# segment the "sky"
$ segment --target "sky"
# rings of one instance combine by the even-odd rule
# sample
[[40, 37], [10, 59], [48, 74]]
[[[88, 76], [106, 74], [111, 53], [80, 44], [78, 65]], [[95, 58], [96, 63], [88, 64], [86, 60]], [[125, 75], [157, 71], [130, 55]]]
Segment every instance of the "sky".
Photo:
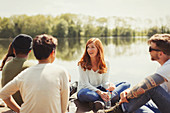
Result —
[[121, 17], [127, 17], [144, 18], [148, 18], [152, 19], [159, 18], [163, 18], [167, 16], [170, 16], [170, 0], [0, 0], [0, 17], [8, 17], [14, 15], [18, 15], [25, 14], [30, 16], [39, 14], [57, 16], [61, 14], [67, 13], [80, 14], [91, 16], [94, 16], [98, 18], [101, 17], [110, 17], [114, 16]]

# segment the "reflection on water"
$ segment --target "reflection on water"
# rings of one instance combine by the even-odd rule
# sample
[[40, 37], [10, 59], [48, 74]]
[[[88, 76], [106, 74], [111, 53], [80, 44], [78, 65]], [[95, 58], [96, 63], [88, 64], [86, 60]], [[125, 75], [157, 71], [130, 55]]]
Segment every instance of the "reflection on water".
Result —
[[[119, 37], [116, 37], [112, 38], [100, 38], [104, 46], [104, 49], [105, 57], [110, 63], [110, 74], [111, 79], [109, 79], [113, 82], [118, 81], [128, 81], [133, 84], [139, 81], [149, 74], [151, 74], [155, 71], [158, 66], [157, 63], [154, 63], [150, 61], [150, 57], [149, 55], [147, 41], [148, 37]], [[65, 67], [69, 72], [72, 77], [72, 81], [78, 80], [78, 76], [77, 63], [81, 57], [84, 51], [86, 42], [87, 42], [88, 38], [59, 38], [58, 41], [57, 51], [55, 63], [59, 64]], [[7, 51], [8, 46], [11, 41], [12, 40], [0, 40], [0, 59], [2, 59], [4, 55]], [[30, 59], [36, 62], [32, 51], [30, 55], [29, 54], [29, 59]]]
[[[75, 60], [79, 58], [81, 58], [80, 57], [84, 51], [85, 45], [88, 39], [89, 38], [58, 38], [57, 54], [56, 57], [65, 61], [70, 61]], [[142, 38], [124, 37], [117, 37], [113, 38], [100, 38], [104, 46], [104, 48], [107, 48], [105, 51], [105, 53], [112, 51], [112, 54], [113, 52], [115, 56], [121, 56], [125, 54], [130, 51], [130, 45], [132, 45], [136, 43], [141, 43], [146, 42], [147, 38]], [[9, 39], [11, 40], [0, 40], [0, 59], [2, 59], [4, 55], [7, 51], [9, 43], [13, 40]], [[31, 56], [30, 54], [29, 59], [35, 59], [33, 54], [31, 52]], [[112, 46], [110, 47], [112, 48], [108, 48], [108, 47]], [[114, 47], [114, 48], [112, 47], [113, 45]], [[130, 53], [131, 55], [131, 52]]]

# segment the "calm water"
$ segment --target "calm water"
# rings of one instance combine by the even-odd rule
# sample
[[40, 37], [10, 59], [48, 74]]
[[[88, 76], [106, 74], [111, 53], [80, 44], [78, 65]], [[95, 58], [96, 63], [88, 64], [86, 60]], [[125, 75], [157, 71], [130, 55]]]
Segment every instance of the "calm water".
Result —
[[[119, 37], [115, 38], [111, 37], [113, 38], [100, 38], [104, 46], [105, 59], [109, 61], [110, 63], [110, 81], [113, 82], [127, 81], [131, 83], [133, 85], [140, 81], [145, 77], [154, 73], [159, 66], [159, 64], [150, 60], [149, 51], [148, 53], [147, 37], [143, 37], [127, 38]], [[66, 68], [72, 77], [72, 82], [76, 80], [78, 80], [79, 76], [77, 65], [77, 63], [81, 57], [84, 51], [85, 45], [88, 39], [87, 38], [75, 39], [64, 39], [60, 38], [62, 39], [58, 39], [58, 43], [56, 59], [54, 63], [56, 63]], [[7, 51], [8, 46], [11, 41], [12, 40], [0, 40], [0, 58], [1, 60]], [[31, 53], [28, 60], [30, 60], [37, 63], [32, 52]], [[1, 77], [1, 73], [0, 71], [0, 75]]]

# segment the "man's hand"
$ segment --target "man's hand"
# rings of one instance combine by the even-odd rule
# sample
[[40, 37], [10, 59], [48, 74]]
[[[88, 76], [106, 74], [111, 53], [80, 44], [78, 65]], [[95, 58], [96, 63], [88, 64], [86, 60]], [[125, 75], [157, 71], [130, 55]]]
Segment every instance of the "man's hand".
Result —
[[125, 102], [128, 103], [127, 96], [127, 95], [130, 91], [130, 89], [126, 89], [125, 91], [121, 92], [120, 97], [119, 105], [120, 104]]

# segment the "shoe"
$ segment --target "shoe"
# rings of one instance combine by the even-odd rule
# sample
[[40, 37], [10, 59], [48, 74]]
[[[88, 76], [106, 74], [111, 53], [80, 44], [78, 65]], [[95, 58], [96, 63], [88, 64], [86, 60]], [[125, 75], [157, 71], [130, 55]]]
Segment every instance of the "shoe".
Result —
[[88, 102], [89, 107], [90, 109], [94, 109], [94, 102]]
[[119, 103], [116, 103], [115, 106], [112, 107], [108, 109], [102, 110], [97, 111], [97, 113], [102, 113], [100, 112], [107, 113], [123, 113], [121, 106], [120, 107]]
[[100, 101], [95, 101], [94, 104], [94, 110], [97, 111], [100, 109], [104, 109], [104, 105], [105, 107], [104, 102]]
[[78, 82], [79, 81], [77, 81], [73, 82], [70, 86], [70, 97], [75, 93], [77, 92]]

